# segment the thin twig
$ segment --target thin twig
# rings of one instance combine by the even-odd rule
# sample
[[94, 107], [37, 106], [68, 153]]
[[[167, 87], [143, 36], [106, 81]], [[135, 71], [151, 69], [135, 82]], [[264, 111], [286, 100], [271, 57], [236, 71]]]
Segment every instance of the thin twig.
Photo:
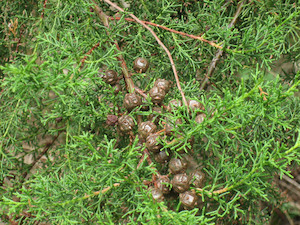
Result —
[[117, 187], [120, 186], [120, 183], [115, 183], [111, 186], [109, 186], [99, 191], [97, 191], [90, 195], [86, 195], [82, 198], [85, 199], [86, 199], [97, 195], [106, 193], [108, 191], [113, 187]]
[[[118, 59], [121, 63], [121, 66], [124, 78], [126, 83], [129, 90], [127, 90], [131, 93], [135, 91], [135, 88], [133, 80], [132, 80], [130, 75], [125, 61], [122, 55], [121, 54], [118, 58]], [[121, 51], [121, 50], [116, 40], [115, 43], [115, 44], [118, 50]]]
[[140, 87], [134, 86], [135, 91], [139, 94], [146, 99], [147, 99], [147, 96], [144, 92], [144, 91], [139, 88]]
[[[125, 61], [122, 55], [120, 55], [116, 58], [121, 62], [121, 66], [125, 82], [126, 82], [127, 88], [130, 93], [134, 92], [134, 83], [129, 74], [127, 66]], [[93, 1], [95, 5], [95, 10], [101, 20], [105, 27], [106, 26], [109, 30], [109, 24], [108, 17], [101, 9], [94, 0]], [[119, 51], [121, 51], [117, 41], [114, 41], [114, 43]], [[110, 35], [107, 29], [107, 35], [110, 36]]]
[[41, 14], [41, 19], [45, 18], [44, 17], [44, 12], [46, 7], [47, 1], [48, 0], [44, 0], [42, 13]]
[[300, 184], [294, 180], [284, 174], [283, 173], [282, 177], [284, 180], [293, 185], [294, 185], [295, 188], [298, 189], [299, 193], [300, 191]]
[[[149, 151], [146, 149], [144, 149], [143, 154], [137, 166], [137, 168], [138, 170], [142, 162], [146, 159], [147, 162], [149, 166], [153, 164], [152, 160], [151, 160]], [[157, 174], [159, 174], [159, 173], [153, 166], [152, 168], [156, 170]]]
[[286, 217], [290, 225], [295, 225], [295, 224], [293, 220], [287, 211], [288, 210], [282, 210], [283, 213]]
[[98, 47], [100, 43], [99, 42], [93, 46], [86, 54], [81, 61], [80, 69], [81, 68], [82, 68], [86, 59], [87, 59], [88, 55], [89, 55]]
[[290, 191], [291, 191], [300, 197], [300, 184], [294, 180], [285, 175], [282, 176], [283, 180], [284, 180], [288, 183], [290, 184], [286, 184], [285, 182], [280, 182], [280, 185], [284, 186], [286, 188]]
[[289, 202], [289, 203], [291, 206], [292, 207], [296, 209], [300, 212], [300, 204], [296, 202], [292, 201]]
[[[216, 191], [210, 192], [212, 193], [208, 192], [207, 194], [213, 196], [211, 195], [217, 194], [221, 194], [226, 192], [230, 190], [228, 188], [224, 188]], [[204, 190], [200, 188], [196, 188], [197, 191], [201, 192], [205, 191]], [[200, 193], [196, 193], [200, 196], [202, 196], [202, 194]]]
[[[163, 26], [152, 22], [146, 21], [142, 21], [143, 23], [157, 27], [171, 32], [173, 33], [180, 34], [180, 35], [189, 37], [193, 39], [199, 40], [219, 49], [223, 49], [223, 46], [221, 46], [211, 41], [205, 39], [200, 36], [196, 36], [191, 34], [189, 34], [179, 31]], [[110, 16], [108, 17], [112, 20], [119, 20], [122, 18], [120, 17], [114, 17]], [[132, 22], [136, 22], [136, 20], [129, 18], [123, 18], [127, 21]]]
[[109, 186], [98, 191], [93, 192], [93, 193], [88, 195], [88, 194], [85, 193], [84, 196], [76, 198], [74, 198], [68, 201], [63, 202], [59, 202], [56, 204], [61, 205], [63, 205], [64, 206], [68, 204], [73, 203], [79, 200], [83, 200], [94, 197], [95, 196], [97, 196], [101, 194], [104, 194], [110, 190], [114, 187], [119, 187], [122, 181], [123, 183], [124, 181], [125, 180], [118, 182], [120, 183], [115, 183], [110, 186]]
[[264, 92], [260, 86], [259, 87], [261, 97], [263, 94], [263, 100], [265, 101], [268, 99], [264, 96], [267, 95], [268, 95], [268, 93]]
[[[164, 49], [168, 56], [171, 63], [171, 64], [176, 82], [178, 90], [180, 91], [183, 101], [189, 111], [187, 101], [185, 97], [184, 93], [181, 87], [175, 64], [170, 52], [167, 48], [161, 41], [152, 29], [134, 15], [133, 14], [129, 14], [130, 18], [131, 17], [140, 24], [148, 30], [149, 30], [160, 46]], [[124, 12], [125, 11], [114, 3], [109, 0], [102, 0], [107, 3], [116, 9], [122, 12]]]
[[[216, 65], [220, 59], [224, 51], [223, 49], [219, 49], [215, 56], [210, 64], [207, 75], [200, 88], [200, 91], [203, 90], [206, 84], [210, 78], [214, 71], [216, 67]], [[234, 16], [231, 22], [228, 26], [228, 28], [232, 28], [235, 24], [240, 13], [243, 5], [244, 3], [244, 1], [241, 1], [239, 4]], [[229, 50], [229, 47], [228, 48]]]
[[[60, 135], [62, 131], [59, 131], [58, 133], [51, 142], [52, 143], [47, 144], [43, 150], [34, 161], [35, 162], [31, 163], [30, 167], [27, 171], [23, 173], [22, 177], [24, 178], [22, 179], [26, 179], [26, 178], [28, 174], [31, 170], [42, 157], [43, 156], [47, 153], [50, 148], [54, 143]], [[23, 182], [22, 180], [21, 184]]]

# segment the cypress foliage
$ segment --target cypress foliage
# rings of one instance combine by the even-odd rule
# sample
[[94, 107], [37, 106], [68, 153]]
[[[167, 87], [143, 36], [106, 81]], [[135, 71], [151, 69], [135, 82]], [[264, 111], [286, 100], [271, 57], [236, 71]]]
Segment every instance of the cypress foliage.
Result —
[[[273, 181], [284, 174], [290, 176], [290, 170], [299, 164], [300, 137], [299, 77], [300, 73], [295, 70], [280, 74], [270, 72], [274, 61], [284, 56], [291, 63], [299, 61], [299, 33], [300, 9], [297, 1], [279, 0], [228, 1], [222, 0], [198, 1], [163, 0], [159, 1], [131, 0], [114, 2], [126, 11], [119, 12], [106, 1], [63, 0], [34, 1], [21, 0], [17, 1], [1, 1], [0, 32], [0, 69], [1, 73], [0, 122], [0, 217], [3, 222], [18, 224], [264, 224], [270, 220], [272, 209], [281, 206], [283, 201], [278, 188]], [[131, 13], [148, 24], [170, 52], [174, 60], [182, 91], [178, 88], [173, 69], [166, 52], [151, 33], [132, 18]], [[176, 169], [188, 177], [189, 199], [196, 198], [189, 208], [183, 199], [184, 195], [176, 190]], [[133, 62], [138, 56], [149, 60], [149, 70], [139, 70]], [[130, 104], [125, 109], [124, 99], [134, 91], [138, 99], [135, 107]], [[157, 133], [157, 149], [152, 149], [146, 140], [150, 133]], [[149, 133], [141, 124], [150, 118], [157, 123]], [[171, 80], [169, 92], [165, 86], [155, 89], [158, 79]], [[125, 115], [130, 116], [132, 128], [127, 125], [121, 129], [122, 123], [120, 118]], [[169, 159], [182, 159], [183, 169], [170, 165]], [[195, 170], [205, 177], [197, 186], [192, 175]], [[174, 99], [183, 103], [178, 106], [170, 107], [169, 102]], [[195, 108], [186, 106], [182, 94], [189, 104], [193, 99]], [[117, 77], [110, 73], [110, 81], [107, 76], [108, 69], [116, 71]], [[159, 152], [166, 152], [168, 160], [162, 160]], [[132, 95], [128, 101], [134, 102]], [[167, 191], [159, 196], [161, 191]]]

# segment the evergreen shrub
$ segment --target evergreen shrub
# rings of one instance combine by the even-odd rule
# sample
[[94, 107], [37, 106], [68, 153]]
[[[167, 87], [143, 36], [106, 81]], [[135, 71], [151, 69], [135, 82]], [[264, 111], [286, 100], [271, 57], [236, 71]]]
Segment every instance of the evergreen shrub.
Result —
[[[1, 131], [0, 154], [0, 218], [4, 223], [19, 224], [267, 224], [272, 215], [272, 209], [281, 207], [283, 199], [274, 181], [276, 177], [290, 176], [290, 170], [299, 164], [299, 148], [300, 111], [299, 98], [294, 95], [299, 89], [299, 71], [277, 74], [270, 72], [272, 63], [284, 56], [292, 63], [299, 61], [299, 32], [300, 10], [298, 2], [290, 0], [208, 1], [155, 0], [149, 1], [139, 0], [114, 1], [126, 11], [117, 10], [108, 0], [51, 0], [39, 1], [29, 0], [9, 1], [0, 1], [0, 41], [1, 86], [0, 105]], [[159, 44], [151, 32], [135, 20], [131, 14], [148, 24], [170, 52], [179, 78], [178, 83], [174, 76], [174, 68], [164, 48]], [[133, 63], [140, 56], [150, 61], [148, 70], [140, 69]], [[159, 79], [170, 81], [170, 90], [166, 87], [154, 83]], [[144, 124], [149, 119], [153, 124]], [[193, 107], [187, 107], [186, 103], [191, 103]], [[171, 108], [169, 102], [175, 99]]]

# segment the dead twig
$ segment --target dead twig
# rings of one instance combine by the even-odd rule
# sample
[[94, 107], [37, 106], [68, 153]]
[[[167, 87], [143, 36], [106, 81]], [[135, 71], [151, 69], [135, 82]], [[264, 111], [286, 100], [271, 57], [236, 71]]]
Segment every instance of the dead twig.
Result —
[[284, 210], [281, 212], [283, 212], [287, 219], [290, 225], [295, 225], [294, 221], [293, 220], [287, 211], [288, 210]]
[[[144, 149], [143, 154], [137, 166], [137, 168], [138, 170], [142, 162], [146, 159], [148, 164], [149, 165], [153, 164], [152, 160], [151, 160], [149, 151], [146, 149]], [[157, 172], [159, 175], [158, 171]]]
[[[215, 56], [210, 64], [208, 71], [206, 75], [206, 77], [202, 84], [200, 88], [200, 91], [203, 90], [206, 84], [210, 78], [214, 71], [218, 62], [220, 59], [224, 51], [223, 48], [221, 49], [219, 49]], [[244, 3], [244, 1], [241, 1], [238, 6], [234, 16], [231, 22], [228, 26], [229, 29], [233, 27], [234, 26], [241, 11], [242, 7]], [[228, 48], [229, 50], [229, 47]]]
[[[133, 14], [129, 14], [129, 16], [133, 18], [136, 22], [140, 24], [148, 30], [149, 30], [152, 35], [156, 40], [160, 46], [164, 49], [168, 56], [171, 64], [174, 75], [176, 81], [177, 87], [181, 94], [183, 101], [189, 111], [187, 101], [185, 97], [184, 93], [181, 87], [175, 64], [170, 52], [167, 48], [161, 41], [152, 29], [134, 15]], [[109, 0], [102, 0], [105, 2], [116, 9], [122, 12], [124, 12], [124, 10], [120, 7], [114, 3]]]

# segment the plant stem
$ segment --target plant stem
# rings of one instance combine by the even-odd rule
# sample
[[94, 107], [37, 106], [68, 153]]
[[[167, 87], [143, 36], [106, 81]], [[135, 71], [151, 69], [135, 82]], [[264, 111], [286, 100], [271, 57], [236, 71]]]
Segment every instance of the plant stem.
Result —
[[[210, 64], [207, 75], [200, 88], [200, 91], [203, 90], [206, 84], [210, 78], [214, 71], [216, 67], [216, 65], [220, 59], [224, 51], [223, 48], [221, 49], [219, 49], [215, 56]], [[241, 1], [238, 6], [237, 10], [231, 22], [228, 26], [228, 28], [230, 28], [234, 26], [241, 11], [242, 7], [244, 3], [244, 1]], [[229, 50], [229, 47], [228, 48]]]
[[[129, 74], [128, 69], [126, 65], [126, 63], [122, 55], [116, 58], [121, 62], [121, 66], [125, 81], [127, 85], [127, 89], [129, 93], [133, 93], [135, 89], [134, 88], [134, 83]], [[95, 10], [101, 20], [105, 27], [106, 26], [109, 30], [109, 26], [108, 17], [100, 8], [94, 0], [93, 1], [95, 5]], [[119, 51], [121, 51], [117, 41], [114, 42], [114, 43]], [[107, 34], [109, 37], [109, 33], [107, 29]]]
[[[154, 26], [171, 32], [173, 33], [180, 34], [180, 35], [189, 37], [193, 39], [199, 40], [219, 49], [223, 49], [223, 46], [217, 44], [211, 41], [205, 39], [200, 36], [196, 36], [191, 34], [189, 34], [179, 31], [163, 26], [152, 22], [146, 21], [141, 21], [144, 22], [146, 24]], [[110, 17], [112, 16], [108, 17], [112, 20], [119, 20], [122, 18], [120, 17]], [[137, 22], [133, 19], [129, 18], [123, 18], [127, 21], [132, 22]]]

